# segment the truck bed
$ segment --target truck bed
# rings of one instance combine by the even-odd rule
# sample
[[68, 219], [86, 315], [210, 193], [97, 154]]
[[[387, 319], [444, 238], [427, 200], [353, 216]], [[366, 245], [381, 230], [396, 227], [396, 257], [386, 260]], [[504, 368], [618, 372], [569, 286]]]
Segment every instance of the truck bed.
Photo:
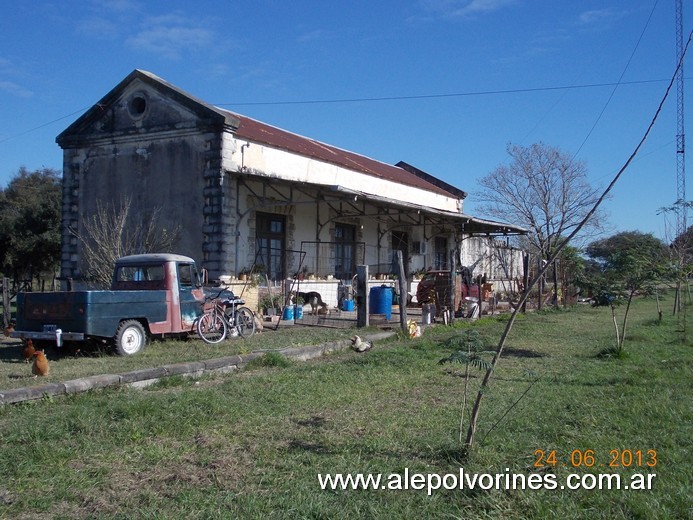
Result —
[[[39, 339], [49, 339], [56, 329], [60, 329], [65, 340], [77, 340], [97, 337], [112, 338], [121, 319], [145, 317], [151, 322], [164, 322], [167, 318], [167, 309], [166, 300], [168, 292], [164, 290], [146, 290], [144, 291], [92, 291], [20, 293], [17, 298], [17, 308], [23, 310], [17, 316], [14, 337], [31, 337]], [[41, 337], [39, 333], [47, 333], [46, 338]]]

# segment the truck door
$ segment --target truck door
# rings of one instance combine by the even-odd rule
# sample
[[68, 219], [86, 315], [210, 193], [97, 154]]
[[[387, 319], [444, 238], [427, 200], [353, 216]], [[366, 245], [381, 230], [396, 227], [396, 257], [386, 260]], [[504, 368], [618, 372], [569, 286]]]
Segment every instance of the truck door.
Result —
[[194, 264], [180, 263], [178, 268], [179, 295], [181, 318], [181, 323], [184, 330], [192, 330], [195, 321], [202, 312], [202, 307], [204, 300], [202, 289], [197, 287], [196, 273]]

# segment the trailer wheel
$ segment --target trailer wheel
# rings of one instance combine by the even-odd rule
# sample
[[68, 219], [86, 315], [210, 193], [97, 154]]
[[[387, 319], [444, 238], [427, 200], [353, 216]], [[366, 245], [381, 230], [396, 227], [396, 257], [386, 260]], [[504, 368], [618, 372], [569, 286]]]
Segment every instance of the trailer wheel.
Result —
[[115, 338], [115, 349], [117, 354], [123, 356], [131, 356], [141, 351], [146, 344], [147, 337], [144, 329], [141, 323], [136, 320], [125, 320], [120, 323], [116, 332]]

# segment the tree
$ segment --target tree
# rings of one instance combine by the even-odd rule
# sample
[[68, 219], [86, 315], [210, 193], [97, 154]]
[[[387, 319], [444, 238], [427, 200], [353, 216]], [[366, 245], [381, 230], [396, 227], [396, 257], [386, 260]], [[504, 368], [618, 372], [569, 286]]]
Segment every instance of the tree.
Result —
[[5, 189], [0, 191], [0, 256], [5, 274], [18, 278], [32, 279], [46, 272], [54, 273], [59, 265], [61, 250], [61, 173], [49, 167], [31, 172], [21, 166], [16, 176], [12, 178]]
[[529, 281], [522, 294], [516, 308], [512, 312], [501, 335], [490, 367], [487, 371], [482, 381], [473, 406], [464, 449], [468, 451], [473, 445], [476, 433], [483, 397], [488, 390], [492, 377], [504, 351], [507, 339], [517, 318], [518, 312], [522, 307], [534, 285], [546, 271], [551, 263], [562, 251], [585, 227], [594, 216], [603, 202], [607, 198], [614, 187], [637, 155], [650, 134], [659, 116], [671, 90], [676, 76], [682, 65], [683, 57], [682, 57], [661, 101], [653, 117], [644, 134], [631, 154], [600, 195], [596, 199], [592, 207], [587, 209], [583, 218], [572, 229], [565, 238], [560, 238], [548, 261], [538, 272], [536, 277]]
[[584, 275], [585, 265], [585, 261], [579, 249], [573, 246], [566, 245], [557, 257], [559, 278], [562, 288], [562, 298], [564, 306], [571, 305], [575, 303], [579, 294], [580, 281]]
[[[573, 159], [557, 148], [539, 143], [530, 146], [508, 145], [507, 151], [511, 158], [510, 165], [502, 165], [478, 181], [483, 190], [476, 195], [482, 203], [481, 210], [499, 219], [526, 227], [530, 231], [527, 237], [531, 248], [544, 261], [548, 260], [560, 239], [577, 227], [599, 199], [599, 192], [588, 183], [585, 163]], [[596, 212], [583, 228], [581, 232], [586, 234], [599, 228], [602, 219]], [[554, 270], [554, 289], [557, 276]]]
[[70, 228], [71, 233], [80, 241], [81, 246], [80, 250], [85, 279], [100, 288], [110, 287], [112, 275], [116, 260], [123, 256], [135, 254], [172, 251], [180, 236], [180, 225], [171, 231], [160, 226], [160, 208], [156, 208], [147, 214], [135, 213], [132, 209], [131, 199], [125, 198], [119, 206], [101, 204], [98, 200], [96, 213], [82, 223], [82, 232]]
[[[637, 292], [655, 288], [656, 284], [665, 276], [672, 273], [672, 265], [667, 248], [663, 242], [651, 234], [637, 231], [619, 233], [607, 238], [595, 241], [588, 245], [585, 251], [591, 261], [592, 274], [590, 278], [593, 286], [611, 308], [616, 336], [616, 353], [620, 355], [623, 351], [626, 333], [628, 315], [633, 298]], [[624, 300], [625, 308], [622, 324], [620, 331], [616, 317], [616, 306]]]
[[676, 237], [672, 243], [672, 247], [675, 251], [680, 252], [683, 259], [683, 262], [685, 269], [684, 273], [689, 274], [693, 265], [693, 226], [689, 226], [682, 234]]
[[457, 350], [439, 361], [440, 364], [451, 363], [465, 364], [463, 393], [462, 398], [462, 406], [459, 430], [459, 439], [462, 440], [463, 431], [468, 395], [468, 390], [470, 375], [470, 367], [474, 367], [480, 370], [488, 370], [491, 365], [483, 356], [485, 354], [494, 354], [495, 352], [491, 350], [487, 350], [479, 332], [475, 330], [468, 330], [466, 334], [453, 337], [447, 344]]

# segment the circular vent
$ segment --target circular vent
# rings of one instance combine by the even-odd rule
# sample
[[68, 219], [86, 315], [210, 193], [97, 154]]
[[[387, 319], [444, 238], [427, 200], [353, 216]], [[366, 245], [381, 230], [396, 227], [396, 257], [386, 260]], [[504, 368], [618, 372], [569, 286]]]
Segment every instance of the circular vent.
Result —
[[136, 119], [141, 119], [147, 111], [148, 103], [146, 98], [143, 93], [133, 94], [128, 104], [128, 110], [131, 116]]

